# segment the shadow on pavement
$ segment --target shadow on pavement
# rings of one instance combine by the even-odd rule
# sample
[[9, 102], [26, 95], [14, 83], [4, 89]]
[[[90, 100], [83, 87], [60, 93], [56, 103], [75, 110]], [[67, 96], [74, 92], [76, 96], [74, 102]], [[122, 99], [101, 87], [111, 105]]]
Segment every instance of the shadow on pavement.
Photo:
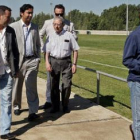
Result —
[[[44, 123], [45, 123], [45, 127], [47, 125], [49, 126], [54, 124], [50, 123], [58, 119], [64, 115], [63, 111], [62, 113], [62, 108], [60, 108], [60, 112], [59, 112], [52, 114], [50, 113], [50, 109], [45, 110], [41, 110], [44, 112], [37, 114], [40, 115], [40, 119], [37, 120], [32, 122], [28, 122], [28, 118], [27, 117], [23, 119], [22, 120], [22, 117], [20, 121], [16, 121], [12, 122], [13, 127], [14, 126], [19, 125], [21, 125], [21, 127], [17, 129], [17, 130], [12, 133], [15, 134], [18, 136], [23, 134], [27, 131], [32, 128], [40, 125]], [[96, 104], [95, 104], [89, 100], [87, 100], [77, 95], [71, 94], [74, 95], [73, 97], [69, 99], [69, 107], [70, 111], [77, 110], [77, 111], [80, 110], [86, 109], [93, 106], [96, 106]], [[20, 111], [22, 111], [22, 113], [28, 111], [28, 109], [24, 109]]]

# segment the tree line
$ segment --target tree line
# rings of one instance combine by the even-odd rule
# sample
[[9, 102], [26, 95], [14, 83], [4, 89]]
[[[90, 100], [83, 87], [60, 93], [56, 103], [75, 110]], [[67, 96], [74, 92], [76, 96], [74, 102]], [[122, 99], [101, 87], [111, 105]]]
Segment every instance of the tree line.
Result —
[[[66, 15], [65, 14], [65, 18], [73, 22], [76, 30], [125, 30], [126, 28], [126, 4], [121, 4], [123, 5], [113, 7], [108, 9], [106, 9], [102, 12], [100, 16], [93, 13], [92, 11], [88, 12], [82, 12], [76, 9], [75, 9], [71, 11]], [[129, 10], [128, 11], [128, 27], [129, 31], [134, 30], [139, 24], [140, 5], [128, 5]], [[38, 25], [40, 29], [43, 25], [45, 20], [49, 19], [53, 17], [53, 15], [43, 13], [43, 12], [40, 13], [35, 15], [32, 20], [34, 23], [38, 24]], [[18, 17], [16, 20], [17, 20], [20, 18]], [[14, 19], [11, 21], [15, 21]]]

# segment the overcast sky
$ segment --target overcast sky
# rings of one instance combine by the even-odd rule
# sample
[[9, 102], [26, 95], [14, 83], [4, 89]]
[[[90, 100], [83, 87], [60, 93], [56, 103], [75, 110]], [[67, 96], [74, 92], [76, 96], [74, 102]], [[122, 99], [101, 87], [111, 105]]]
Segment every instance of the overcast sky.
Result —
[[[37, 13], [43, 12], [47, 14], [48, 13], [50, 14], [56, 4], [62, 4], [64, 5], [66, 9], [66, 13], [67, 13], [71, 10], [75, 9], [79, 10], [83, 12], [87, 12], [91, 11], [99, 16], [104, 9], [107, 9], [116, 6], [118, 6], [125, 3], [138, 5], [139, 3], [140, 5], [140, 0], [0, 0], [0, 4], [3, 5], [9, 6], [12, 10], [12, 16], [15, 18], [19, 16], [19, 8], [24, 4], [30, 4], [34, 6], [34, 14], [39, 14]], [[52, 2], [52, 7], [51, 5]]]

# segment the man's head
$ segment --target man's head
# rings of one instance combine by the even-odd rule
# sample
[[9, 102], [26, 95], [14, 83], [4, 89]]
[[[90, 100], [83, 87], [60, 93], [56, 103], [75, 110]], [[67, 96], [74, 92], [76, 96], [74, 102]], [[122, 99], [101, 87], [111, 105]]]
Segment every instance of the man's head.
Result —
[[9, 7], [2, 5], [0, 5], [0, 28], [2, 29], [7, 26], [10, 21], [11, 15], [11, 9]]
[[25, 24], [29, 25], [32, 19], [33, 15], [33, 11], [34, 7], [32, 5], [28, 4], [24, 4], [21, 8], [20, 6], [20, 15], [22, 19]]
[[61, 4], [57, 4], [59, 5], [55, 5], [54, 10], [55, 17], [59, 16], [64, 17], [65, 11], [65, 7]]
[[59, 17], [55, 17], [53, 23], [54, 30], [59, 34], [63, 29], [64, 24], [64, 20], [63, 17], [57, 16]]

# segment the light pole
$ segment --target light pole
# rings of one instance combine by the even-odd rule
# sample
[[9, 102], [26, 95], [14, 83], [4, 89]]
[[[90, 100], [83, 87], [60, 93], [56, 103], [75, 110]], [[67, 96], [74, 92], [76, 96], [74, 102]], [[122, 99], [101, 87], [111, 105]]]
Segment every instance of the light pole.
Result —
[[127, 0], [127, 4], [126, 11], [126, 30], [128, 36], [128, 0]]
[[52, 15], [52, 7], [53, 3], [50, 3], [51, 8], [50, 17], [51, 19], [52, 17], [51, 18]]

